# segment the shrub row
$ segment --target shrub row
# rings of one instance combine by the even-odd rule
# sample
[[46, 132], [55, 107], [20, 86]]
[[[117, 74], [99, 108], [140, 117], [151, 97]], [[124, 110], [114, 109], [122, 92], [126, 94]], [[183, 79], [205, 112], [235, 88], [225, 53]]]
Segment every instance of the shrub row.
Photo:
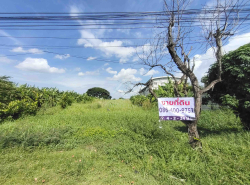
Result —
[[64, 92], [59, 90], [55, 88], [40, 88], [28, 86], [27, 84], [18, 86], [9, 80], [9, 77], [0, 77], [0, 121], [1, 121], [7, 118], [14, 119], [18, 118], [24, 115], [35, 115], [39, 108], [44, 107], [48, 108], [53, 106], [60, 105], [63, 109], [70, 105], [74, 102], [91, 102], [95, 99], [93, 97], [89, 97], [86, 93], [82, 95], [72, 91], [68, 91]]

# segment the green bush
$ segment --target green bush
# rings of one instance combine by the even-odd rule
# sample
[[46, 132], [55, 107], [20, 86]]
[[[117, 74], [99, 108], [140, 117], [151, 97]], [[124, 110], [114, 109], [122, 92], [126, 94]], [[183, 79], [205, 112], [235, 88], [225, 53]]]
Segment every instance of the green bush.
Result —
[[82, 98], [83, 96], [83, 102], [85, 103], [89, 102], [93, 102], [95, 98], [90, 96], [89, 97], [86, 93], [84, 94], [83, 94]]
[[[246, 129], [250, 129], [250, 108], [249, 104], [250, 96], [250, 52], [250, 43], [240, 47], [236, 50], [228, 53], [223, 56], [222, 61], [222, 73], [221, 75], [222, 81], [216, 84], [212, 90], [207, 91], [207, 97], [209, 100], [219, 104], [225, 105], [233, 109], [235, 114], [240, 117], [241, 120]], [[216, 64], [211, 65], [206, 76], [203, 77], [202, 81], [207, 85], [217, 78], [217, 62]]]
[[29, 114], [34, 115], [40, 109], [44, 110], [50, 107], [53, 107], [59, 104], [63, 109], [70, 105], [74, 102], [78, 102], [78, 103], [83, 101], [85, 103], [89, 102], [93, 102], [95, 98], [87, 95], [86, 93], [82, 95], [77, 93], [73, 91], [61, 92], [55, 88], [39, 88], [32, 86], [26, 84], [18, 86], [9, 80], [10, 77], [4, 76], [0, 76], [0, 122], [7, 118], [15, 119], [20, 117], [23, 115], [27, 115]]
[[25, 99], [23, 100], [15, 100], [10, 102], [7, 106], [3, 107], [1, 107], [0, 111], [0, 115], [3, 119], [4, 118], [11, 116], [13, 118], [17, 118], [23, 115], [26, 115], [31, 114], [35, 115], [38, 109], [37, 104], [37, 102], [35, 102], [29, 101]]
[[67, 106], [71, 106], [73, 102], [73, 98], [67, 93], [64, 93], [62, 96], [62, 97], [59, 103], [62, 108], [66, 108]]
[[134, 95], [136, 96], [131, 96], [130, 99], [132, 103], [132, 104], [140, 106], [142, 106], [144, 101], [148, 100], [149, 99], [145, 96], [141, 95]]
[[61, 92], [55, 88], [39, 88], [32, 86], [26, 84], [18, 86], [9, 80], [10, 77], [4, 76], [0, 76], [0, 122], [7, 118], [15, 119], [20, 117], [23, 115], [27, 115], [29, 114], [34, 115], [40, 108], [45, 109], [51, 107], [57, 106], [59, 102], [59, 104], [64, 108], [71, 105], [74, 102], [79, 102], [83, 101], [85, 102], [89, 101], [91, 102], [95, 99], [92, 97], [90, 97], [85, 94], [81, 95], [73, 91]]
[[16, 90], [15, 84], [13, 82], [9, 81], [9, 78], [11, 77], [5, 76], [0, 76], [0, 102], [3, 104], [7, 104], [12, 101], [15, 100], [15, 97], [17, 93]]

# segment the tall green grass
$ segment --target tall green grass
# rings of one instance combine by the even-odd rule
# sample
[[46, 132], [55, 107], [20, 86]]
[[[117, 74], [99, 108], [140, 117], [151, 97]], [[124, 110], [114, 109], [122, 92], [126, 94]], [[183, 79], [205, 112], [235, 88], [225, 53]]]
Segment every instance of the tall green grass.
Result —
[[[198, 126], [202, 141], [203, 147], [202, 151], [193, 150], [188, 143], [187, 128], [180, 122], [169, 121], [159, 123], [157, 109], [133, 106], [128, 100], [97, 100], [92, 103], [73, 103], [71, 107], [64, 109], [57, 107], [50, 108], [39, 112], [36, 116], [31, 116], [11, 122], [7, 121], [0, 125], [0, 184], [41, 184], [44, 179], [46, 184], [250, 184], [250, 144], [250, 133], [243, 130], [239, 119], [229, 110], [203, 111]], [[158, 128], [161, 123], [163, 128]]]

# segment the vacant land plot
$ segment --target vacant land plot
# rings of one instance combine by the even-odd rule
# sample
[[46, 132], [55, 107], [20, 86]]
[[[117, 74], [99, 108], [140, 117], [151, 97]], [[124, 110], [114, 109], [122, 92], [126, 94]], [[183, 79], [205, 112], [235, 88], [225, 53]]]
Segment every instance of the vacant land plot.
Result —
[[41, 111], [35, 116], [30, 116], [14, 121], [7, 121], [0, 125], [0, 184], [87, 184], [143, 184], [147, 185], [162, 184], [250, 184], [250, 134], [242, 129], [240, 122], [230, 110], [203, 111], [198, 126], [203, 145], [203, 151], [194, 150], [188, 145], [187, 130], [183, 123], [170, 121], [159, 123], [157, 109], [146, 110], [140, 107], [134, 106], [127, 100], [100, 100], [88, 104], [76, 103], [65, 109], [56, 107]]

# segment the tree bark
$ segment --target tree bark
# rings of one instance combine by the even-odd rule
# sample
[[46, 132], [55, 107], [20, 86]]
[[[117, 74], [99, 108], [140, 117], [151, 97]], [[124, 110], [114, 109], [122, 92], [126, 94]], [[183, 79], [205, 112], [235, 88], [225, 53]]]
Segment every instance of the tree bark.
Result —
[[157, 101], [158, 98], [156, 94], [155, 94], [152, 88], [153, 82], [151, 77], [151, 80], [149, 82], [149, 87], [148, 85], [149, 91], [151, 94], [152, 95], [154, 96]]
[[177, 66], [182, 72], [184, 74], [188, 76], [192, 84], [194, 94], [195, 104], [195, 112], [196, 120], [192, 121], [185, 121], [183, 122], [187, 125], [188, 129], [189, 142], [192, 148], [201, 148], [202, 145], [200, 140], [197, 128], [197, 125], [199, 118], [201, 106], [201, 97], [202, 93], [199, 87], [199, 83], [197, 78], [191, 69], [186, 66], [182, 61], [176, 52], [175, 46], [173, 41], [172, 32], [172, 24], [170, 23], [168, 27], [168, 45], [167, 47], [170, 54], [172, 58]]
[[194, 120], [196, 121], [192, 121], [188, 123], [186, 123], [186, 124], [188, 128], [188, 130], [189, 144], [190, 144], [192, 148], [202, 148], [202, 144], [199, 138], [199, 136], [197, 128], [197, 124], [198, 120]]
[[187, 122], [184, 123], [186, 124], [188, 128], [189, 144], [190, 144], [192, 148], [202, 148], [202, 143], [201, 143], [197, 127], [197, 124], [199, 119], [201, 107], [202, 102], [201, 95], [202, 95], [200, 91], [198, 90], [193, 90], [197, 92], [194, 93], [195, 99], [195, 112], [196, 120]]

